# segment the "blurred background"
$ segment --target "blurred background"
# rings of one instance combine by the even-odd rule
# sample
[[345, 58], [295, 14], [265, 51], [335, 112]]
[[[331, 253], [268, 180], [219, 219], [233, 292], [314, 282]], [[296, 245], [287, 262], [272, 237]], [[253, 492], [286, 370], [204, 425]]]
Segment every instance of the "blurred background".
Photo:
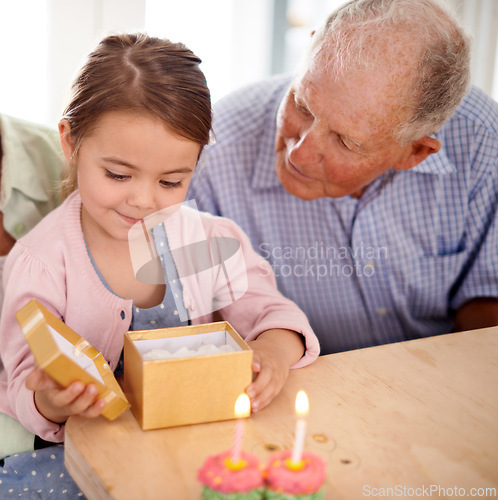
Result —
[[[182, 42], [203, 59], [202, 68], [207, 78], [214, 102], [233, 89], [273, 74], [292, 72], [303, 55], [311, 33], [342, 0], [0, 0], [0, 112], [42, 123], [55, 127], [63, 111], [71, 81], [87, 55], [102, 37], [113, 32], [140, 31]], [[454, 11], [474, 38], [472, 76], [474, 83], [498, 100], [498, 0], [445, 0], [445, 4]]]

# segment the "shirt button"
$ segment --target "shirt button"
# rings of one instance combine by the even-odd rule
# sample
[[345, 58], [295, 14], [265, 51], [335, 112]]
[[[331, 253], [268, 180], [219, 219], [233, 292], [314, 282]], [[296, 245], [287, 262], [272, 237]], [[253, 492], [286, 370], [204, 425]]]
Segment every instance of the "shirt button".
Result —
[[375, 262], [371, 261], [370, 261], [365, 264], [363, 272], [364, 276], [369, 277], [370, 277], [374, 274], [376, 265]]
[[123, 319], [124, 321], [126, 314], [125, 316], [125, 312], [123, 309], [120, 313], [120, 315], [121, 319]]
[[381, 316], [386, 316], [387, 314], [387, 310], [384, 308], [379, 308], [377, 311], [378, 315]]
[[26, 231], [26, 225], [23, 223], [19, 223], [14, 226], [14, 232], [18, 237], [23, 235]]

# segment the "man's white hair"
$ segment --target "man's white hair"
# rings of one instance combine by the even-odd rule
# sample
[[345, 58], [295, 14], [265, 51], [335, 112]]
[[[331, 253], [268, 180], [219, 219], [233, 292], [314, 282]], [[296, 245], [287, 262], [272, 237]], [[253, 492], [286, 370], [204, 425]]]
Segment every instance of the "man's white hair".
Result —
[[[389, 71], [389, 56], [394, 54], [409, 62], [409, 77], [410, 85], [401, 92], [404, 106], [410, 110], [409, 119], [399, 124], [393, 135], [399, 142], [404, 143], [435, 133], [454, 113], [470, 86], [470, 39], [461, 26], [443, 6], [433, 0], [352, 0], [336, 10], [313, 36], [309, 58], [319, 50], [326, 50], [331, 60], [331, 75], [336, 78], [349, 71], [371, 72], [378, 69]], [[394, 77], [397, 69], [391, 65]], [[396, 40], [401, 41], [396, 47]], [[409, 50], [409, 55], [403, 52]]]

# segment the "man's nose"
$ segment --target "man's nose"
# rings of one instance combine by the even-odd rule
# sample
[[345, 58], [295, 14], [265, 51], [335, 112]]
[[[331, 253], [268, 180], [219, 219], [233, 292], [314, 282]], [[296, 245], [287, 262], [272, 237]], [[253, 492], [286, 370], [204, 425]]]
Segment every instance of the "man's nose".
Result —
[[302, 130], [298, 133], [294, 143], [289, 147], [289, 160], [297, 165], [313, 165], [320, 161], [321, 156], [319, 142], [317, 135], [313, 128]]

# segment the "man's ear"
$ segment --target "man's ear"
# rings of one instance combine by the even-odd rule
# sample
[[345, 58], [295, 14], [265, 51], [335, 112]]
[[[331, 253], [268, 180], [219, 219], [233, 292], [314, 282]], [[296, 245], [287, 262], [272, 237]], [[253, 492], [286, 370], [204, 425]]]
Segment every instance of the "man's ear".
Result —
[[64, 155], [67, 161], [71, 161], [73, 158], [74, 150], [74, 146], [71, 137], [71, 133], [70, 135], [71, 129], [70, 124], [68, 120], [64, 118], [59, 122], [58, 127], [59, 134], [61, 146]]
[[437, 139], [426, 136], [407, 145], [407, 150], [406, 154], [393, 168], [397, 170], [408, 170], [419, 164], [432, 154], [437, 153], [441, 147], [441, 142]]

